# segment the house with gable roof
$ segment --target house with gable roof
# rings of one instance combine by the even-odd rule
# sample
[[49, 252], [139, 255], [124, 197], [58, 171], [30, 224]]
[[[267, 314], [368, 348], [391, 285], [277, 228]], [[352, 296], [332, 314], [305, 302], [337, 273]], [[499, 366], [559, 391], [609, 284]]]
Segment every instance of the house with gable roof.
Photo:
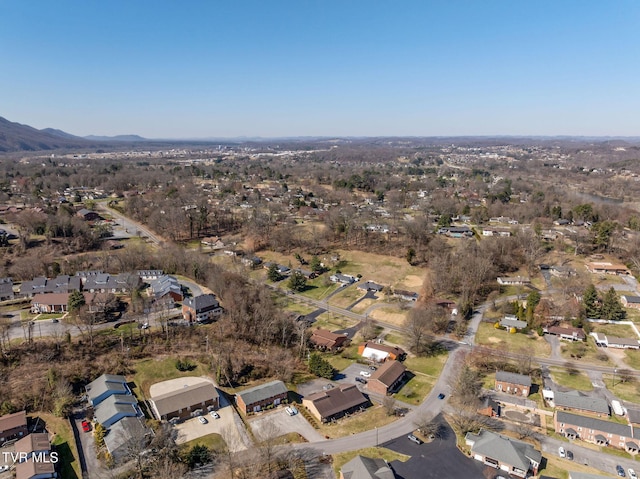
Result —
[[348, 462], [344, 464], [340, 470], [340, 474], [339, 479], [395, 479], [396, 477], [393, 471], [384, 459], [364, 457], [364, 456], [358, 455]]
[[533, 445], [496, 433], [487, 430], [481, 429], [477, 435], [470, 432], [465, 436], [466, 445], [471, 447], [471, 453], [474, 459], [482, 462], [486, 465], [508, 472], [511, 475], [524, 478], [530, 474], [536, 475], [542, 459], [542, 453], [535, 449]]
[[526, 397], [530, 394], [532, 382], [530, 376], [523, 375], [504, 371], [497, 371], [495, 378], [495, 390], [506, 393]]

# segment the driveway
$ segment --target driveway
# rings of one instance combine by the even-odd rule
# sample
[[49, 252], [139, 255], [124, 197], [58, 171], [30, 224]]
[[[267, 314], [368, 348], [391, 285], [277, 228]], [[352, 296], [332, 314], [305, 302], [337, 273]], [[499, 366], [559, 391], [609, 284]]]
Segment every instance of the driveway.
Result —
[[309, 442], [319, 441], [325, 438], [308, 423], [306, 419], [300, 414], [291, 416], [286, 412], [284, 407], [280, 407], [275, 410], [265, 413], [260, 413], [248, 419], [249, 424], [254, 434], [255, 438], [259, 441], [264, 441], [274, 436], [278, 436], [293, 432], [301, 435]]
[[[411, 457], [407, 462], [395, 461], [389, 463], [399, 479], [431, 479], [454, 478], [480, 479], [493, 476], [499, 472], [492, 468], [488, 468], [481, 463], [470, 458], [461, 453], [456, 446], [456, 440], [454, 432], [440, 416], [436, 419], [442, 423], [444, 432], [441, 438], [436, 439], [431, 442], [418, 445], [408, 440], [406, 434], [383, 444], [382, 446]], [[486, 468], [494, 474], [486, 476], [482, 474]]]
[[205, 424], [200, 423], [198, 417], [191, 418], [174, 426], [178, 433], [176, 443], [181, 444], [209, 434], [216, 433], [221, 435], [227, 443], [227, 445], [232, 452], [237, 452], [247, 449], [251, 445], [241, 420], [237, 415], [235, 409], [220, 396], [221, 406], [217, 411], [220, 416], [220, 419], [215, 419], [207, 413], [205, 416], [208, 422]]
[[107, 471], [97, 457], [96, 453], [93, 429], [89, 432], [83, 432], [81, 423], [85, 418], [85, 411], [74, 411], [71, 419], [71, 423], [79, 455], [80, 466], [84, 476], [89, 479], [102, 477]]
[[319, 378], [297, 385], [297, 392], [300, 396], [305, 397], [317, 392], [322, 391], [325, 386], [332, 384], [335, 388], [335, 384], [333, 381], [323, 378]]
[[356, 363], [350, 365], [346, 368], [338, 373], [334, 377], [335, 381], [339, 384], [356, 384], [360, 390], [364, 391], [364, 384], [356, 381], [355, 377], [360, 377], [368, 381], [369, 378], [363, 376], [359, 373], [364, 372], [371, 374], [375, 371], [370, 370], [368, 366]]

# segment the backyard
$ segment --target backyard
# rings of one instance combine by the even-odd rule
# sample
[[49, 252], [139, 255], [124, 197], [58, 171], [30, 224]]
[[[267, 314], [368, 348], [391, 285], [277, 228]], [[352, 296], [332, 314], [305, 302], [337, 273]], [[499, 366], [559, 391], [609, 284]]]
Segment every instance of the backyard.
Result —
[[494, 328], [494, 324], [482, 322], [479, 326], [476, 337], [476, 343], [482, 345], [509, 351], [514, 352], [520, 352], [524, 351], [534, 356], [541, 356], [546, 357], [550, 355], [550, 345], [541, 337], [534, 333], [525, 334], [520, 332], [513, 334], [505, 330]]

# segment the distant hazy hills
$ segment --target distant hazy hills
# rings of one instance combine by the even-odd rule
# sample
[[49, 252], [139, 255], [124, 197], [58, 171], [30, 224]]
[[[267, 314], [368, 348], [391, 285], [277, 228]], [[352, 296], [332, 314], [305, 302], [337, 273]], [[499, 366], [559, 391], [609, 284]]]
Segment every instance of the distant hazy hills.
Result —
[[137, 135], [121, 135], [112, 137], [100, 136], [79, 137], [57, 129], [49, 128], [39, 130], [27, 125], [12, 122], [0, 116], [0, 152], [34, 151], [79, 148], [96, 148], [112, 142], [141, 142], [147, 140]]

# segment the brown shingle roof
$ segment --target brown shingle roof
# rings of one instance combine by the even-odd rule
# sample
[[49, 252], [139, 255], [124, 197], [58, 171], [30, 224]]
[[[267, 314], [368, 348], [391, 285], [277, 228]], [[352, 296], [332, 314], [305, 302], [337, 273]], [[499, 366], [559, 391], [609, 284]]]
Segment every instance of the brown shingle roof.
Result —
[[327, 391], [323, 391], [310, 395], [307, 399], [314, 405], [321, 417], [328, 418], [332, 416], [355, 407], [366, 404], [368, 401], [354, 384], [347, 384]]
[[53, 462], [37, 462], [33, 460], [28, 460], [21, 463], [16, 464], [16, 479], [29, 479], [33, 477], [54, 477], [55, 469]]
[[51, 450], [51, 446], [49, 440], [48, 433], [33, 433], [26, 436], [15, 443], [15, 453], [21, 452], [30, 453], [30, 452], [39, 451]]
[[405, 373], [406, 369], [404, 365], [397, 361], [388, 361], [378, 368], [371, 376], [370, 381], [377, 380], [389, 388]]
[[192, 406], [201, 404], [206, 401], [211, 400], [218, 397], [218, 393], [214, 385], [210, 381], [203, 380], [203, 382], [197, 384], [189, 385], [171, 392], [165, 393], [153, 398], [152, 399], [158, 412], [161, 416], [181, 410]]
[[345, 341], [346, 336], [339, 334], [334, 333], [328, 330], [322, 329], [317, 329], [313, 331], [310, 341], [318, 346], [330, 348], [341, 342]]
[[0, 417], [0, 431], [6, 431], [23, 426], [26, 426], [27, 422], [26, 415], [26, 411], [21, 411], [16, 413], [5, 415]]

